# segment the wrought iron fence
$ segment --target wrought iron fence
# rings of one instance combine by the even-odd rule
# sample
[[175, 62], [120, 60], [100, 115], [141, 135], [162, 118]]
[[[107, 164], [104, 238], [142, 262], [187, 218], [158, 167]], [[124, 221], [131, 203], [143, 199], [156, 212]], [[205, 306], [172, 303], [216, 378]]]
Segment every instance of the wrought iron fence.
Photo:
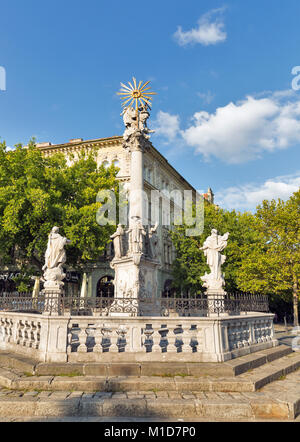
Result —
[[165, 309], [167, 314], [170, 312], [176, 312], [183, 316], [191, 316], [203, 313], [203, 315], [218, 314], [226, 313], [233, 314], [238, 314], [242, 312], [260, 312], [269, 313], [269, 303], [268, 296], [266, 295], [243, 293], [228, 293], [221, 295], [217, 293], [213, 294], [193, 293], [177, 293], [172, 290], [168, 292], [165, 291], [160, 301], [161, 301], [162, 310]]
[[185, 293], [165, 292], [161, 298], [130, 298], [88, 297], [84, 298], [80, 297], [72, 297], [58, 296], [54, 293], [45, 295], [41, 294], [37, 297], [32, 297], [32, 293], [21, 293], [17, 296], [15, 292], [12, 296], [5, 295], [0, 293], [0, 310], [8, 311], [34, 313], [46, 313], [63, 315], [68, 314], [75, 316], [88, 316], [92, 315], [107, 316], [114, 314], [126, 314], [131, 316], [142, 315], [146, 313], [155, 316], [170, 316], [175, 315], [188, 317], [191, 316], [209, 316], [213, 314], [219, 315], [223, 313], [238, 314], [241, 312], [269, 312], [269, 307], [268, 296], [264, 295], [256, 295], [241, 293], [226, 293], [225, 295], [213, 294], [208, 295], [201, 293]]

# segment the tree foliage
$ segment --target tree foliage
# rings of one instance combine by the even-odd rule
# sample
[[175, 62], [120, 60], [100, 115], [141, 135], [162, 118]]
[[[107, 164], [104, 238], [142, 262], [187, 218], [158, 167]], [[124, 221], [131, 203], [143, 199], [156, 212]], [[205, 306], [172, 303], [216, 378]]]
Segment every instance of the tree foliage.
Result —
[[102, 166], [97, 168], [96, 152], [85, 153], [81, 152], [77, 159], [68, 164], [68, 159], [62, 154], [55, 154], [48, 157], [44, 156], [31, 140], [27, 149], [18, 144], [14, 150], [7, 151], [5, 143], [0, 143], [0, 257], [2, 264], [8, 264], [17, 263], [41, 270], [43, 263], [49, 233], [54, 225], [60, 227], [60, 232], [72, 241], [67, 250], [68, 264], [79, 266], [102, 255], [109, 240], [109, 236], [114, 228], [113, 226], [101, 226], [96, 223], [96, 214], [101, 205], [96, 199], [97, 193], [102, 189], [112, 189], [116, 192], [117, 186], [116, 174], [118, 170], [113, 166], [107, 169]]
[[279, 295], [283, 298], [287, 298], [291, 292], [293, 293], [294, 305], [294, 319], [298, 322], [299, 279], [300, 275], [300, 190], [293, 194], [289, 200], [285, 202], [281, 200], [263, 201], [257, 209], [254, 219], [253, 229], [256, 235], [256, 240], [252, 243], [248, 249], [243, 249], [242, 254], [242, 260], [237, 277], [237, 283], [243, 290], [247, 290], [251, 289], [256, 292]]

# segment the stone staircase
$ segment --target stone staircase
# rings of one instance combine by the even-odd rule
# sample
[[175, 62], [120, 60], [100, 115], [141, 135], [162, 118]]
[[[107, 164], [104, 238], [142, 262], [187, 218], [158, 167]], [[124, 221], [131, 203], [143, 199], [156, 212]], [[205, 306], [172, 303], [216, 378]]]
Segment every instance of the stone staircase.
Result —
[[[57, 413], [67, 413], [71, 416], [129, 416], [173, 418], [203, 418], [216, 420], [253, 419], [294, 419], [300, 411], [300, 369], [300, 353], [294, 352], [289, 346], [281, 345], [276, 347], [250, 354], [221, 364], [207, 363], [141, 363], [101, 364], [97, 363], [79, 364], [52, 364], [42, 363], [16, 355], [0, 352], [0, 417], [6, 416], [8, 404], [14, 404], [14, 413], [34, 413], [33, 416], [44, 416], [43, 405], [49, 416], [53, 416]], [[54, 408], [52, 401], [59, 402], [59, 407]], [[24, 403], [30, 399], [30, 407], [26, 408]]]

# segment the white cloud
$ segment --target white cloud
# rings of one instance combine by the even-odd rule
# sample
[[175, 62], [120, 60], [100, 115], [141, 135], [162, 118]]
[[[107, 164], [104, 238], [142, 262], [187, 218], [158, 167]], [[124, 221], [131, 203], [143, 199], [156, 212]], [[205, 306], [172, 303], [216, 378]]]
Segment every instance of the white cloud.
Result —
[[202, 93], [198, 92], [197, 94], [199, 98], [201, 98], [205, 104], [209, 104], [214, 100], [215, 96], [211, 91], [206, 91], [208, 92]]
[[268, 180], [262, 184], [258, 185], [254, 183], [235, 187], [230, 187], [219, 192], [216, 192], [215, 198], [215, 202], [223, 208], [229, 209], [246, 210], [253, 210], [266, 199], [267, 200], [278, 199], [287, 200], [295, 192], [300, 188], [300, 172], [297, 174], [273, 178]]
[[180, 120], [178, 115], [172, 115], [167, 112], [159, 111], [156, 118], [153, 122], [153, 128], [156, 134], [161, 136], [165, 138], [170, 142], [174, 140], [178, 136], [180, 125]]
[[192, 29], [188, 31], [183, 31], [180, 25], [174, 35], [174, 36], [180, 46], [185, 46], [189, 44], [199, 43], [206, 46], [224, 42], [228, 36], [224, 30], [224, 23], [220, 14], [223, 12], [224, 8], [220, 8], [218, 9], [214, 9], [203, 15], [202, 15], [198, 21], [198, 27]]
[[276, 150], [288, 148], [292, 145], [300, 142], [300, 100], [296, 93], [292, 96], [284, 91], [279, 91], [266, 98], [256, 98], [249, 96], [244, 100], [236, 104], [232, 102], [223, 107], [217, 108], [214, 114], [202, 111], [195, 113], [192, 120], [192, 125], [185, 130], [181, 131], [181, 135], [187, 144], [195, 148], [195, 152], [201, 154], [207, 159], [213, 156], [227, 163], [240, 163], [259, 158], [263, 152], [272, 152]]

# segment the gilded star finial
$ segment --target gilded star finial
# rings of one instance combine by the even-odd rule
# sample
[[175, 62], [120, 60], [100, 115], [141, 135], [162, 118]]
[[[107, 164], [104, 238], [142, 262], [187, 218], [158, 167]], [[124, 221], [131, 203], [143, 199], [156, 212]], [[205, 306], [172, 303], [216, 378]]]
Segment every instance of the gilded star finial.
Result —
[[137, 84], [136, 80], [133, 76], [132, 82], [128, 82], [128, 85], [121, 83], [121, 90], [116, 94], [121, 95], [121, 99], [125, 101], [121, 104], [125, 108], [130, 107], [134, 107], [137, 113], [140, 105], [144, 108], [145, 104], [151, 109], [151, 105], [152, 95], [156, 95], [156, 93], [150, 91], [151, 89], [149, 85], [150, 81], [144, 83], [141, 81]]

